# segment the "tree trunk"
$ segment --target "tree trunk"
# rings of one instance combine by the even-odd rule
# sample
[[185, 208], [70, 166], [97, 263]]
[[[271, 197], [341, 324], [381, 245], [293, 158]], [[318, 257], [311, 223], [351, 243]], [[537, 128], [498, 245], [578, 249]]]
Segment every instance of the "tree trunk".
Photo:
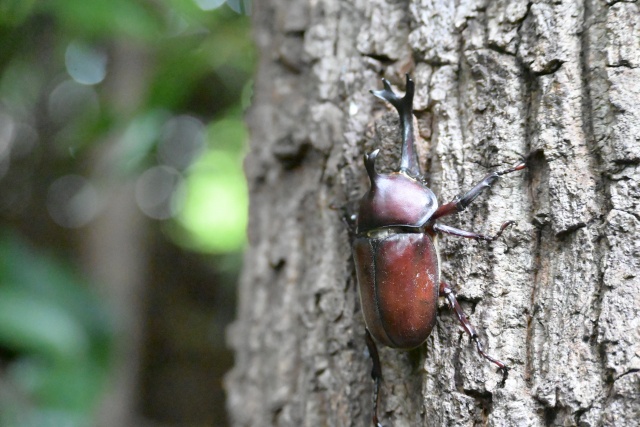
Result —
[[547, 1], [260, 0], [254, 2], [255, 37], [260, 54], [253, 106], [248, 118], [252, 134], [251, 150], [245, 162], [251, 197], [249, 244], [239, 291], [238, 321], [228, 330], [228, 339], [236, 354], [235, 368], [227, 375], [228, 405], [233, 426], [370, 426], [372, 383], [348, 233], [334, 205], [349, 205], [363, 195], [368, 184], [361, 156], [380, 146], [379, 170], [397, 168], [400, 142], [397, 114], [367, 91], [381, 88], [380, 77], [387, 77], [398, 92], [404, 90], [404, 73], [410, 73], [416, 82], [415, 111], [420, 161], [441, 204], [470, 188], [490, 170], [510, 167], [529, 154], [528, 170], [506, 175], [462, 214], [442, 223], [491, 235], [507, 219], [517, 221], [498, 241], [487, 243], [447, 236], [440, 239], [442, 273], [477, 329], [488, 353], [506, 362], [512, 368], [504, 385], [494, 366], [480, 357], [448, 307], [441, 302], [436, 326], [424, 346], [409, 352], [380, 347], [383, 373], [380, 414], [383, 426], [634, 426], [640, 421], [640, 208], [640, 8], [638, 3], [587, 0]]

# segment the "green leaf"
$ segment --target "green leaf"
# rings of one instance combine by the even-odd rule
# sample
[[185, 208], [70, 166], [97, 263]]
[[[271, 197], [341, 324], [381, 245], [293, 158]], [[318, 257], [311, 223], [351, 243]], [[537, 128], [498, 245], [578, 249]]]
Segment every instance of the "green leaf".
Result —
[[53, 301], [36, 299], [30, 292], [6, 287], [0, 287], [0, 342], [3, 347], [16, 350], [40, 354], [56, 360], [70, 360], [82, 358], [88, 353], [89, 339], [82, 327], [75, 319]]
[[160, 18], [152, 8], [144, 2], [139, 2], [124, 0], [49, 0], [40, 3], [45, 11], [49, 12], [58, 17], [67, 33], [73, 33], [97, 37], [112, 36], [116, 34], [142, 40], [152, 41], [161, 35], [162, 23]]
[[16, 26], [22, 23], [32, 12], [35, 0], [0, 0], [0, 25]]

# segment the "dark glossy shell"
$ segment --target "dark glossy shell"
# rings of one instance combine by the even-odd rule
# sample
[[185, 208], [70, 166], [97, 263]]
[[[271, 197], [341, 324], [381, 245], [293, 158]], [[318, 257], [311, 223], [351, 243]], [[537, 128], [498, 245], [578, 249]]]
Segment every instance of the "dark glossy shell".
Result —
[[377, 228], [401, 226], [412, 227], [419, 227], [425, 224], [438, 207], [436, 196], [425, 184], [402, 173], [378, 174], [374, 172], [374, 176], [370, 172], [371, 187], [361, 200], [357, 220], [357, 229], [358, 233], [366, 232]]
[[426, 340], [435, 324], [440, 276], [437, 252], [434, 242], [429, 234], [415, 233], [401, 233], [379, 238], [360, 237], [355, 240], [353, 247], [361, 304], [367, 327], [375, 340], [389, 347], [407, 349], [417, 347]]

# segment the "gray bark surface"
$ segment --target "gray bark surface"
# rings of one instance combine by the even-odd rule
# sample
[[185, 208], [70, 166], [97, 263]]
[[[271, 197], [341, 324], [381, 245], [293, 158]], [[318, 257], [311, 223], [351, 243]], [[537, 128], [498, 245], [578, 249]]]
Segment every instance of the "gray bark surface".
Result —
[[432, 187], [442, 204], [468, 189], [489, 171], [511, 166], [531, 152], [529, 170], [505, 176], [463, 213], [442, 223], [490, 235], [506, 220], [517, 221], [498, 241], [487, 243], [446, 236], [440, 239], [443, 279], [451, 284], [489, 352], [513, 368], [503, 387], [495, 367], [480, 357], [450, 311], [442, 302], [437, 326], [422, 348], [406, 352], [380, 347], [383, 373], [380, 419], [384, 426], [640, 426], [640, 37], [640, 4], [633, 2], [581, 1], [285, 0], [254, 1], [255, 36], [260, 55], [253, 106], [247, 119], [253, 136], [245, 165], [251, 196], [249, 243], [240, 286], [238, 320], [228, 329], [228, 341], [236, 353], [236, 365], [226, 378], [230, 417], [234, 426], [370, 426], [372, 383], [347, 229], [332, 206], [357, 201], [368, 186], [361, 155], [381, 146], [378, 169], [390, 170], [398, 164], [400, 141], [396, 112], [367, 92], [381, 87], [380, 78], [387, 77], [398, 91], [404, 91], [404, 73], [410, 73], [416, 82], [415, 115], [419, 133], [418, 150]]

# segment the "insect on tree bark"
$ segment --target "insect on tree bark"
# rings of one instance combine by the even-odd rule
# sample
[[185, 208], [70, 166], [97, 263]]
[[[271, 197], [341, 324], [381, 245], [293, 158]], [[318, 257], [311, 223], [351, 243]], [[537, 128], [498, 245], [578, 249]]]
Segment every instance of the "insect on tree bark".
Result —
[[462, 239], [440, 240], [443, 279], [456, 291], [460, 305], [480, 332], [486, 350], [512, 368], [504, 385], [494, 367], [481, 358], [445, 303], [439, 302], [438, 321], [425, 344], [409, 352], [380, 348], [383, 376], [379, 414], [384, 426], [541, 426], [564, 425], [597, 426], [636, 425], [640, 415], [640, 250], [640, 8], [639, 3], [571, 0], [562, 2], [382, 0], [254, 1], [255, 38], [260, 54], [253, 103], [247, 117], [252, 137], [245, 165], [251, 196], [249, 240], [239, 292], [238, 318], [226, 335], [236, 354], [236, 365], [226, 378], [229, 411], [233, 426], [361, 426], [370, 424], [372, 385], [348, 232], [333, 204], [357, 201], [369, 184], [361, 156], [380, 148], [377, 169], [386, 174], [399, 165], [398, 118], [393, 108], [372, 99], [368, 91], [383, 77], [402, 92], [406, 72], [416, 81], [414, 108], [417, 155], [430, 187], [443, 203], [470, 188], [490, 171], [509, 168], [530, 152], [527, 170], [500, 181], [447, 226], [491, 235], [508, 219], [516, 223], [491, 243]]

